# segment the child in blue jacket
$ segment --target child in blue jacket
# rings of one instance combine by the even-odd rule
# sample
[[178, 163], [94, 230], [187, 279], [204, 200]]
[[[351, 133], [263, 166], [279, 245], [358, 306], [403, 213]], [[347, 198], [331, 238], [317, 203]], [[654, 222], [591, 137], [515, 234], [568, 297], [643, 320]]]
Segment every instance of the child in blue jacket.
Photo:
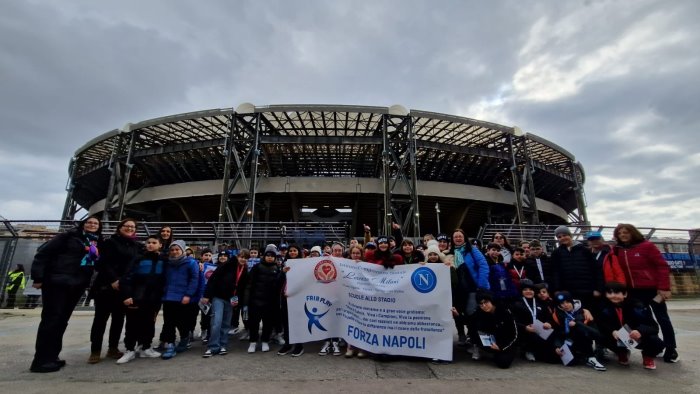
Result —
[[166, 282], [163, 300], [163, 339], [166, 343], [162, 359], [169, 359], [176, 355], [175, 340], [175, 329], [179, 332], [180, 340], [177, 351], [185, 351], [189, 342], [191, 307], [191, 303], [197, 296], [199, 286], [200, 274], [199, 265], [195, 259], [185, 254], [185, 241], [177, 240], [171, 243], [166, 271]]

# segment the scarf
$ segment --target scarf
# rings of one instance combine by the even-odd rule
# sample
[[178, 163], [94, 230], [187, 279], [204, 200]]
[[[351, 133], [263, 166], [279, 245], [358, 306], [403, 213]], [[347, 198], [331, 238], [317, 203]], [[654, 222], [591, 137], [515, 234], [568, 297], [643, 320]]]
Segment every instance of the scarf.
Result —
[[570, 331], [569, 322], [574, 321], [575, 319], [573, 312], [568, 312], [564, 311], [566, 316], [565, 319], [565, 325], [564, 323], [565, 330], [565, 334], [569, 334]]
[[462, 245], [458, 247], [455, 247], [454, 254], [455, 257], [454, 262], [455, 268], [457, 268], [464, 263], [464, 257], [465, 245]]
[[81, 261], [81, 266], [86, 266], [90, 267], [94, 266], [99, 259], [99, 251], [97, 245], [98, 235], [93, 233], [83, 232], [85, 250], [86, 254]]

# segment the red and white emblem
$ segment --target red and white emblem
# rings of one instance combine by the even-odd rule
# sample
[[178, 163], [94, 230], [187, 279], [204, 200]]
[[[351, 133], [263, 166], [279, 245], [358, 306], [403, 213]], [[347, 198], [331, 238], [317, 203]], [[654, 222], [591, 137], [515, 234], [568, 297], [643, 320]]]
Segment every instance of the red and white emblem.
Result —
[[317, 264], [314, 270], [314, 274], [316, 279], [320, 282], [324, 283], [328, 283], [336, 280], [337, 276], [337, 270], [332, 260], [320, 260]]

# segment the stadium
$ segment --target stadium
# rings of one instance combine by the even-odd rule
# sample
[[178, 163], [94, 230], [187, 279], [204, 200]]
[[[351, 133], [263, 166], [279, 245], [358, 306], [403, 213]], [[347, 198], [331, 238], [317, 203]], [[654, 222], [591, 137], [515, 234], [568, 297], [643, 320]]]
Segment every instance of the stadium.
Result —
[[485, 223], [524, 224], [587, 224], [583, 169], [571, 153], [547, 140], [514, 127], [445, 114], [406, 109], [402, 106], [382, 107], [327, 105], [288, 105], [256, 106], [246, 103], [234, 109], [216, 109], [180, 114], [129, 124], [96, 137], [77, 150], [69, 165], [68, 193], [62, 219], [72, 219], [83, 210], [112, 221], [126, 216], [156, 222], [344, 222], [351, 236], [361, 235], [363, 223], [386, 232], [393, 221], [401, 225], [405, 235], [416, 236], [460, 227], [473, 234]]

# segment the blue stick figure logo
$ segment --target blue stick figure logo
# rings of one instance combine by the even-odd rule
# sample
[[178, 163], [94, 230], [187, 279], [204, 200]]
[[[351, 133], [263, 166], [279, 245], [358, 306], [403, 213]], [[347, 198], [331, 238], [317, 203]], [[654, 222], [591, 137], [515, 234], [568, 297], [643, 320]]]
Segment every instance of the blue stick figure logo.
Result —
[[315, 306], [309, 312], [306, 302], [304, 306], [305, 313], [308, 319], [308, 330], [311, 335], [312, 331], [312, 327], [315, 326], [319, 329], [323, 331], [327, 331], [320, 323], [320, 319], [330, 311], [328, 309], [325, 313], [318, 314], [318, 310]]
[[434, 272], [430, 268], [426, 267], [422, 267], [415, 270], [411, 277], [411, 282], [413, 286], [418, 292], [423, 293], [428, 293], [434, 290], [437, 284], [437, 278]]

